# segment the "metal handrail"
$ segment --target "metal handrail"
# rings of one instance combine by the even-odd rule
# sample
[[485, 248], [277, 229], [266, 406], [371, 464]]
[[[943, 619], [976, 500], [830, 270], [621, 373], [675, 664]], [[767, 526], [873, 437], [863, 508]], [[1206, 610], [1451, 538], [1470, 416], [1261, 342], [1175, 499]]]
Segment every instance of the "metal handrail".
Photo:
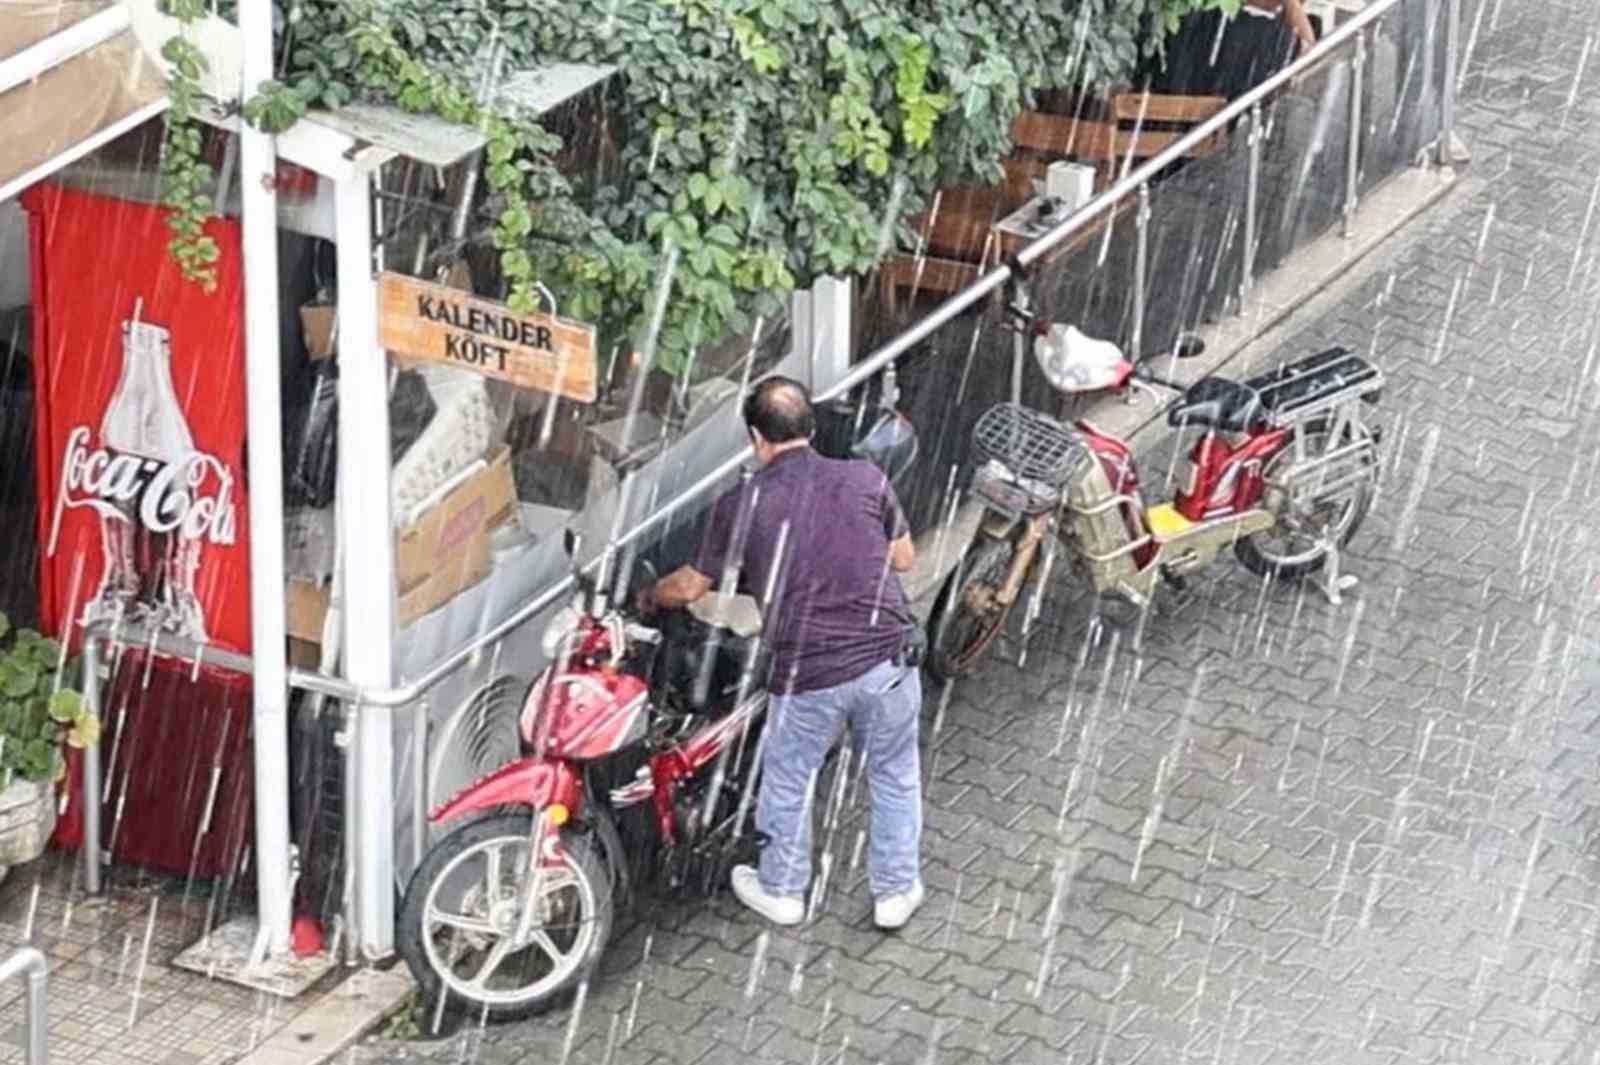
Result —
[[47, 1004], [48, 962], [44, 954], [32, 946], [18, 949], [0, 963], [0, 984], [8, 982], [15, 976], [26, 974], [24, 1029], [24, 1054], [27, 1065], [48, 1065], [48, 1015]]
[[[1310, 51], [1242, 96], [1135, 169], [1018, 252], [1014, 261], [1025, 269], [1100, 218], [1127, 196], [1141, 194], [1156, 175], [1173, 163], [1354, 40], [1368, 27], [1404, 3], [1423, 0], [1378, 0], [1316, 44]], [[452, 651], [415, 680], [385, 689], [364, 688], [328, 674], [291, 668], [286, 676], [291, 687], [354, 703], [359, 707], [393, 708], [411, 704], [484, 649], [551, 606], [574, 589], [574, 577], [566, 575], [497, 624]], [[935, 310], [857, 363], [841, 380], [815, 397], [818, 403], [841, 398], [1013, 278], [1011, 265], [999, 265], [941, 303]], [[620, 549], [640, 539], [724, 481], [752, 456], [752, 449], [747, 445], [619, 537], [614, 547]], [[250, 657], [162, 634], [149, 641], [151, 647], [173, 654], [248, 673], [252, 666]], [[1452, 17], [1457, 17], [1457, 0], [1447, 0]], [[591, 572], [601, 563], [597, 558], [585, 568]], [[1440, 137], [1448, 137], [1450, 130], [1442, 127]]]
[[[1302, 56], [1158, 153], [1020, 251], [1016, 258], [1023, 267], [1031, 265], [1137, 191], [1168, 166], [1343, 47], [1366, 28], [1408, 0], [1377, 0]], [[358, 690], [347, 682], [320, 674], [291, 671], [290, 682], [305, 689], [353, 700], [365, 706], [397, 707], [417, 699], [476, 654], [550, 606], [573, 589], [573, 577], [565, 577], [498, 624], [451, 653], [413, 682], [383, 690]], [[1010, 266], [1000, 265], [942, 303], [934, 311], [862, 360], [839, 382], [816, 397], [818, 403], [842, 397], [895, 361], [924, 339], [1004, 285], [1013, 276]], [[651, 531], [732, 475], [753, 453], [747, 445], [619, 538], [617, 548], [625, 547]]]

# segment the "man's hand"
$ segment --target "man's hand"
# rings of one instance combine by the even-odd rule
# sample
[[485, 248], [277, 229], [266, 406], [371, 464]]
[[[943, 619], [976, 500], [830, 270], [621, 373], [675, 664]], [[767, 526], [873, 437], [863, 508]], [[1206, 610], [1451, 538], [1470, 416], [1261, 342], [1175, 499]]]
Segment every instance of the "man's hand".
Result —
[[652, 609], [676, 609], [687, 605], [703, 597], [712, 588], [712, 579], [689, 565], [684, 565], [656, 582], [649, 590]]
[[890, 542], [888, 553], [888, 562], [891, 569], [898, 573], [908, 573], [915, 565], [915, 547], [911, 537], [908, 533]]
[[1295, 35], [1298, 41], [1298, 54], [1303, 55], [1315, 45], [1316, 41], [1314, 30], [1301, 0], [1283, 0], [1280, 17]]

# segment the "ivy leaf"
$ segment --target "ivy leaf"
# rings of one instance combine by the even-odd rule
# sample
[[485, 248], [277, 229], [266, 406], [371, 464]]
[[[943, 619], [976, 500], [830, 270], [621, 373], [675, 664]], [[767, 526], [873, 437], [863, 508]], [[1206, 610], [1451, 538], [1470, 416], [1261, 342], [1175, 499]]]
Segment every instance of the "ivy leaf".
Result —
[[37, 668], [30, 662], [20, 657], [12, 656], [0, 663], [0, 694], [13, 698], [20, 698], [32, 693], [38, 678]]
[[54, 757], [54, 749], [49, 741], [41, 737], [34, 737], [24, 742], [21, 746], [19, 761], [22, 775], [29, 779], [45, 779], [50, 773]]
[[51, 694], [48, 703], [48, 715], [54, 721], [65, 724], [76, 720], [83, 714], [83, 703], [81, 695], [74, 691], [63, 689]]
[[78, 749], [83, 749], [99, 741], [102, 734], [102, 725], [100, 719], [93, 715], [83, 715], [67, 733], [66, 740], [69, 746]]

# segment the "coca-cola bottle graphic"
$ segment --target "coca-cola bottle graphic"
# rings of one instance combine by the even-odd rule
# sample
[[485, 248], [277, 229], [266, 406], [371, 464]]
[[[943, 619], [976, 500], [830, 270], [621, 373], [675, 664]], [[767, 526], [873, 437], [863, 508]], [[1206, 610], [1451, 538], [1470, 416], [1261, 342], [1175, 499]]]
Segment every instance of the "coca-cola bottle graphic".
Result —
[[205, 619], [194, 590], [202, 543], [180, 522], [162, 520], [175, 506], [150, 494], [197, 489], [208, 465], [197, 452], [172, 380], [169, 330], [139, 319], [137, 308], [133, 319], [122, 322], [123, 361], [120, 376], [99, 428], [100, 447], [105, 450], [104, 475], [96, 493], [105, 551], [105, 572], [98, 594], [85, 610], [86, 620], [126, 620], [199, 641], [206, 640]]

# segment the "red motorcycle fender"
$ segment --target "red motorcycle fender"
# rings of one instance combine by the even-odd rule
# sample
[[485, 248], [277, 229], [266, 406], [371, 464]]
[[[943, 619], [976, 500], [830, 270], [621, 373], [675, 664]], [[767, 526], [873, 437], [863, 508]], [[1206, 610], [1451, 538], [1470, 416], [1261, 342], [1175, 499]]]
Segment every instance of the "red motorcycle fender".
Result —
[[429, 822], [436, 823], [468, 813], [498, 806], [513, 805], [542, 809], [558, 804], [566, 808], [568, 818], [579, 814], [583, 791], [581, 780], [571, 764], [537, 756], [522, 758], [499, 768], [462, 789], [428, 813]]

